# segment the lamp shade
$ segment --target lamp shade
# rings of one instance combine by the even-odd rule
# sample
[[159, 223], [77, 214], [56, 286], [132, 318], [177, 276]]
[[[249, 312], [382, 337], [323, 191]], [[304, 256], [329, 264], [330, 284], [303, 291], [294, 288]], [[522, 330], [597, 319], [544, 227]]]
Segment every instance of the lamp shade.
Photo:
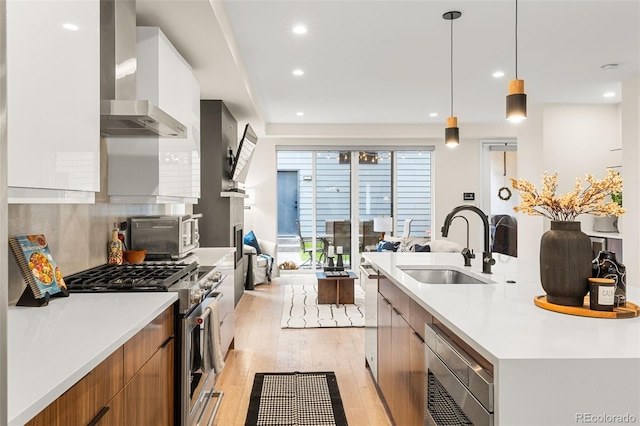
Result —
[[516, 93], [514, 94], [509, 94], [506, 99], [506, 111], [507, 119], [513, 122], [519, 122], [527, 118], [527, 95], [523, 93]]
[[391, 217], [375, 217], [374, 220], [374, 231], [377, 232], [388, 232], [392, 231], [393, 227], [393, 218]]
[[459, 128], [457, 127], [448, 127], [446, 128], [445, 129], [445, 144], [449, 147], [454, 147], [458, 145], [459, 143]]

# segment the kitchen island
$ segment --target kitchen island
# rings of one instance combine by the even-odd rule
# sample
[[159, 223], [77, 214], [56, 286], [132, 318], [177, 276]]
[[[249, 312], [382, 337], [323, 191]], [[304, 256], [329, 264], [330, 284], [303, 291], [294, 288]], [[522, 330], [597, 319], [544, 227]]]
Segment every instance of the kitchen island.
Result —
[[[622, 319], [605, 319], [571, 316], [544, 310], [533, 305], [533, 297], [544, 294], [538, 278], [537, 265], [518, 264], [518, 260], [509, 256], [495, 255], [497, 262], [491, 275], [482, 274], [479, 259], [472, 261], [472, 267], [463, 267], [463, 257], [456, 253], [364, 253], [364, 258], [403, 292], [494, 366], [494, 425], [566, 425], [592, 422], [600, 416], [604, 419], [621, 418], [640, 420], [640, 318]], [[449, 266], [495, 282], [490, 284], [421, 284], [398, 266]], [[627, 299], [637, 304], [640, 300], [640, 289], [630, 286]]]

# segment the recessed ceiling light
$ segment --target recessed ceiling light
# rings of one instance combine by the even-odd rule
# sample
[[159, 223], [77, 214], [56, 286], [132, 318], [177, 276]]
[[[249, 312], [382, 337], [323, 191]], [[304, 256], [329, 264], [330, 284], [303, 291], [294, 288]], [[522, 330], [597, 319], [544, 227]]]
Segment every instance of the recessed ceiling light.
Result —
[[296, 115], [299, 116], [304, 116], [304, 112], [299, 111], [301, 112], [296, 112]]
[[66, 23], [62, 25], [64, 29], [66, 29], [72, 31], [78, 31], [79, 29], [80, 28], [76, 25], [71, 23]]
[[300, 69], [297, 69], [293, 70], [292, 74], [296, 76], [300, 76], [304, 75], [304, 71]]
[[608, 98], [614, 97], [615, 95], [615, 93], [613, 92], [605, 92], [603, 95], [603, 97]]
[[614, 70], [618, 68], [619, 66], [618, 64], [614, 63], [608, 63], [610, 64], [605, 64], [601, 66], [601, 69], [604, 70]]
[[434, 112], [433, 112], [428, 115], [431, 117], [437, 117], [438, 115], [438, 113]]
[[292, 31], [296, 34], [306, 34], [308, 30], [307, 30], [306, 26], [302, 25], [296, 25], [293, 29]]
[[503, 71], [496, 71], [491, 75], [495, 78], [500, 78], [504, 76], [505, 75]]

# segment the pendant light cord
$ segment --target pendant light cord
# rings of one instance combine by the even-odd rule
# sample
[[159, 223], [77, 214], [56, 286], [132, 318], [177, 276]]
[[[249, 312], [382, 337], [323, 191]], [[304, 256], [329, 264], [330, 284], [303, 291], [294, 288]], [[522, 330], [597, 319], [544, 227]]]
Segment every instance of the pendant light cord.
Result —
[[518, 0], [515, 0], [515, 73], [516, 81], [518, 78]]
[[454, 97], [453, 93], [454, 89], [453, 78], [453, 19], [451, 19], [450, 24], [451, 22], [450, 31], [450, 71], [451, 69], [450, 76], [450, 80], [451, 102], [451, 112], [450, 116], [453, 117], [453, 109]]

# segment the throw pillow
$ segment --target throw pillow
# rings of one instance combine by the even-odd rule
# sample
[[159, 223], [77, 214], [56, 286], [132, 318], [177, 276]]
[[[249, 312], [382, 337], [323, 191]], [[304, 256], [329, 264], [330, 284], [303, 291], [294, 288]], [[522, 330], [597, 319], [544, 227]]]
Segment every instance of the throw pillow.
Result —
[[253, 247], [255, 248], [258, 255], [261, 254], [261, 250], [255, 234], [251, 231], [245, 235], [243, 239], [243, 243]]
[[386, 241], [383, 240], [378, 243], [377, 247], [377, 251], [379, 252], [386, 251], [391, 251], [396, 252], [399, 246], [400, 246], [400, 242], [396, 242]]
[[413, 251], [418, 252], [431, 252], [431, 248], [429, 244], [422, 245], [416, 244], [413, 247]]

